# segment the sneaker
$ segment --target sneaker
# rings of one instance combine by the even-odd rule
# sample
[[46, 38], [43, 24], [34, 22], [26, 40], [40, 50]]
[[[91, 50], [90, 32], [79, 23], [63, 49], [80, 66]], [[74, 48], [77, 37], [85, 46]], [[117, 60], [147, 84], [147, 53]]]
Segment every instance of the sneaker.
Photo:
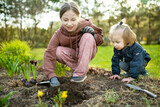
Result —
[[84, 77], [72, 77], [70, 81], [73, 82], [82, 82], [87, 78], [86, 74]]
[[121, 75], [125, 76], [128, 76], [129, 74], [130, 73], [126, 72]]
[[60, 86], [60, 82], [58, 81], [57, 77], [52, 77], [50, 80], [50, 86], [55, 87]]
[[148, 73], [146, 69], [142, 74], [141, 72], [141, 75], [146, 76], [150, 75]]

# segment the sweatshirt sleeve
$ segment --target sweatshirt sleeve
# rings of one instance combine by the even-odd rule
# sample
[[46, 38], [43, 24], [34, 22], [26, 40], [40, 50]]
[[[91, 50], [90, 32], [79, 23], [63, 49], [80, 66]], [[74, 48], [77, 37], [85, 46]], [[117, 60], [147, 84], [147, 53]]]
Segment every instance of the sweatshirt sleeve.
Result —
[[93, 24], [91, 26], [95, 31], [95, 37], [96, 45], [99, 46], [104, 42], [103, 34], [102, 29], [97, 27]]
[[115, 76], [115, 74], [119, 75], [120, 73], [119, 60], [120, 60], [118, 56], [117, 57], [117, 53], [115, 49], [114, 50], [114, 54], [112, 58], [112, 74], [114, 74]]
[[59, 44], [58, 38], [56, 32], [52, 37], [46, 50], [45, 51], [43, 59], [43, 68], [45, 73], [49, 79], [54, 76], [56, 75], [56, 50]]

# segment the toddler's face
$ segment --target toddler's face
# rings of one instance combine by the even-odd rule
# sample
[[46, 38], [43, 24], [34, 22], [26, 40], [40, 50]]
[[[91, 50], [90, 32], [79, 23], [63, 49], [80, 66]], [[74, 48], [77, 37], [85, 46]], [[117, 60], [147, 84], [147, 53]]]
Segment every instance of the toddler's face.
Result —
[[69, 32], [73, 32], [77, 29], [79, 20], [79, 16], [78, 16], [71, 10], [69, 10], [65, 12], [62, 17], [61, 20], [63, 27]]
[[120, 50], [124, 48], [125, 46], [124, 41], [122, 37], [122, 36], [123, 35], [115, 34], [111, 36], [111, 40], [113, 44], [114, 48], [117, 48], [115, 49]]

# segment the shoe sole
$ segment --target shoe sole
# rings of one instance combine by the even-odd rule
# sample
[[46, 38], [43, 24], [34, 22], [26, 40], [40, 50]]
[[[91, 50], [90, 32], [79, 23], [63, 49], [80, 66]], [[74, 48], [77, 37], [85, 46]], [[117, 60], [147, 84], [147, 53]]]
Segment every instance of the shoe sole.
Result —
[[86, 76], [82, 79], [84, 80], [79, 81], [69, 80], [72, 82], [82, 82], [88, 77]]
[[52, 85], [50, 84], [51, 87], [57, 87], [61, 85], [62, 84], [56, 85]]

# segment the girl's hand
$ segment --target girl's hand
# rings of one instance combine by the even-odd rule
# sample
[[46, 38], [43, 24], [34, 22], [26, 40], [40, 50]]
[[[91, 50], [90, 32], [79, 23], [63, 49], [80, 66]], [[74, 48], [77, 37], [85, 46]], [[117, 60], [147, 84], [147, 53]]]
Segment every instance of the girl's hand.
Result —
[[134, 80], [134, 78], [130, 77], [122, 79], [122, 82], [127, 82], [128, 83]]
[[93, 28], [89, 26], [84, 27], [81, 31], [83, 33], [89, 33], [93, 35], [94, 38], [95, 36], [95, 32]]
[[117, 79], [120, 79], [120, 76], [118, 75], [114, 75], [109, 77], [111, 78], [109, 79], [115, 79], [113, 80]]

